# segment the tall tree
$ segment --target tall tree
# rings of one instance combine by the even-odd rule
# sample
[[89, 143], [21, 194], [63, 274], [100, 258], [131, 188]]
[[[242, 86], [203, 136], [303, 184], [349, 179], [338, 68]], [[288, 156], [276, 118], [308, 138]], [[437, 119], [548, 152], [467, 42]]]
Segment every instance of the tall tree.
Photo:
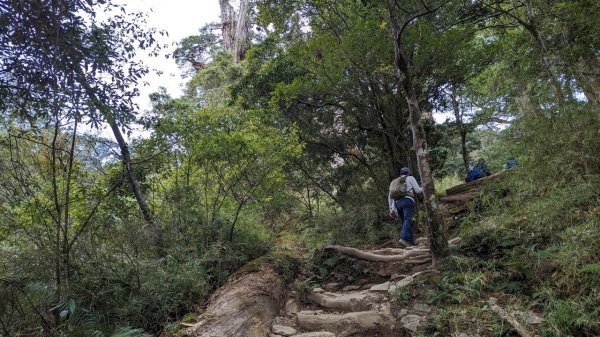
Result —
[[254, 0], [239, 0], [239, 6], [237, 9], [233, 7], [229, 0], [219, 0], [221, 12], [221, 18], [223, 42], [224, 49], [229, 51], [234, 55], [234, 59], [238, 62], [244, 59], [246, 52], [250, 47], [251, 38], [250, 35], [251, 29], [250, 15]]
[[387, 6], [391, 27], [392, 39], [394, 47], [395, 63], [396, 70], [401, 83], [401, 87], [408, 105], [411, 126], [413, 137], [413, 144], [417, 157], [417, 161], [424, 192], [424, 201], [426, 212], [431, 250], [434, 255], [439, 258], [447, 255], [447, 242], [442, 219], [436, 197], [433, 177], [429, 162], [426, 134], [422, 122], [421, 111], [413, 82], [413, 77], [409, 62], [405, 55], [403, 34], [409, 25], [419, 18], [433, 13], [433, 5], [423, 7], [416, 11], [406, 12], [400, 18], [398, 6], [395, 0], [387, 0]]
[[48, 100], [46, 94], [50, 89], [55, 90], [60, 97], [74, 91], [82, 92], [81, 101], [87, 105], [76, 118], [96, 126], [108, 122], [121, 151], [121, 158], [134, 195], [140, 209], [154, 236], [156, 247], [162, 247], [162, 233], [155, 221], [142, 193], [138, 179], [135, 174], [128, 145], [122, 133], [135, 118], [135, 106], [131, 100], [139, 94], [135, 86], [142, 75], [148, 72], [147, 68], [133, 60], [136, 47], [155, 47], [154, 31], [146, 31], [142, 26], [144, 19], [143, 14], [115, 15], [104, 21], [96, 20], [96, 11], [104, 10], [111, 14], [118, 7], [106, 1], [87, 1], [69, 0], [58, 2], [21, 2], [2, 0], [0, 6], [3, 10], [0, 34], [0, 58], [2, 62], [0, 69], [0, 90], [10, 104], [3, 111], [19, 115], [33, 123], [37, 121], [44, 122], [48, 116], [44, 107]]

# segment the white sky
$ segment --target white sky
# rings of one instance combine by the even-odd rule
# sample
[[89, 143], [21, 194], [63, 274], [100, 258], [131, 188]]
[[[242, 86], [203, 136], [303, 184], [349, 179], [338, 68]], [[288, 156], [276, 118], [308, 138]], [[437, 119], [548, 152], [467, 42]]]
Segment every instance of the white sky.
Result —
[[[154, 28], [168, 32], [168, 36], [155, 35], [154, 37], [159, 44], [170, 46], [161, 50], [161, 55], [157, 57], [149, 57], [145, 51], [138, 51], [138, 58], [150, 67], [151, 71], [139, 81], [140, 96], [134, 100], [139, 106], [139, 117], [151, 109], [149, 97], [150, 94], [158, 91], [159, 87], [165, 87], [169, 95], [174, 98], [179, 97], [183, 94], [183, 86], [187, 80], [182, 78], [182, 74], [172, 57], [166, 59], [167, 55], [171, 56], [176, 48], [176, 44], [186, 37], [198, 34], [200, 28], [208, 23], [220, 21], [220, 15], [219, 0], [114, 0], [114, 3], [124, 5], [128, 13], [142, 12], [147, 14], [146, 20], [148, 28]], [[99, 129], [95, 129], [90, 126], [82, 128], [82, 132], [96, 134], [111, 139], [115, 139], [108, 125], [101, 125]], [[132, 138], [147, 137], [150, 133], [142, 130], [140, 126], [131, 124]], [[162, 71], [162, 75], [157, 75], [155, 70]], [[128, 136], [124, 135], [126, 139], [131, 140]]]
[[[175, 44], [186, 37], [198, 34], [200, 28], [207, 23], [219, 21], [220, 10], [218, 0], [117, 0], [116, 3], [124, 4], [129, 12], [143, 12], [148, 13], [147, 23], [149, 27], [153, 27], [168, 32], [168, 37], [157, 34], [155, 38], [162, 44], [167, 44], [171, 46], [162, 50], [162, 56], [153, 58], [138, 53], [140, 57], [149, 67], [164, 72], [160, 76], [152, 72], [142, 79], [139, 87], [141, 94], [137, 101], [142, 112], [148, 110], [150, 106], [148, 95], [157, 91], [162, 85], [172, 97], [178, 97], [182, 95], [182, 87], [185, 82], [173, 58], [166, 59], [164, 55], [171, 55], [176, 48]], [[147, 87], [142, 84], [148, 82]]]

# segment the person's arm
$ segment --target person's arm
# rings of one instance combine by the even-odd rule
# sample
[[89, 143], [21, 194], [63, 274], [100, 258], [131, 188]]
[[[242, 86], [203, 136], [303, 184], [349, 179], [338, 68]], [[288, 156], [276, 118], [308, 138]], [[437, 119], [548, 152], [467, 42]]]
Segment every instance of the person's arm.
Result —
[[398, 214], [398, 212], [395, 204], [395, 200], [392, 198], [390, 193], [388, 194], [388, 198], [389, 214], [390, 218], [395, 218]]
[[410, 189], [411, 189], [417, 194], [422, 194], [423, 192], [422, 188], [419, 185], [416, 180], [413, 176], [408, 176], [406, 180], [408, 185], [410, 185]]

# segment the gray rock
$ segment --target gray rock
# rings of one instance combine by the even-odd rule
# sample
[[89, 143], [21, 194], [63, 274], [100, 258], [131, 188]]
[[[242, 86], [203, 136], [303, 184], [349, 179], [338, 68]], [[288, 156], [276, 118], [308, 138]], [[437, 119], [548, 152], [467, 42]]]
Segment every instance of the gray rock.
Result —
[[271, 334], [268, 336], [273, 337], [283, 337], [283, 336], [275, 334]]
[[396, 286], [402, 288], [400, 287], [405, 287], [412, 283], [414, 280], [415, 279], [411, 276], [409, 276], [401, 280], [396, 283]]
[[426, 304], [422, 303], [415, 303], [413, 307], [414, 307], [415, 310], [428, 313], [432, 311], [433, 308], [430, 306]]
[[295, 298], [289, 298], [286, 303], [285, 306], [285, 311], [288, 316], [291, 316], [295, 314], [300, 311], [301, 307], [299, 301]]
[[361, 289], [361, 286], [355, 285], [349, 285], [342, 288], [343, 293], [344, 292], [353, 291]]
[[414, 278], [411, 276], [409, 276], [393, 284], [391, 284], [388, 291], [390, 295], [393, 295], [396, 291], [398, 288], [402, 288], [407, 286], [414, 281]]
[[543, 321], [543, 319], [536, 315], [532, 312], [530, 311], [526, 311], [528, 312], [523, 312], [519, 313], [520, 317], [528, 324], [541, 324]]
[[388, 291], [390, 287], [390, 282], [385, 282], [385, 283], [372, 286], [369, 290], [369, 291], [376, 292], [388, 292]]
[[420, 323], [422, 319], [422, 317], [417, 315], [407, 315], [403, 317], [402, 316], [401, 322], [403, 323], [403, 327], [408, 330], [414, 332], [416, 332]]
[[390, 278], [391, 281], [395, 281], [401, 279], [403, 279], [409, 276], [410, 275], [400, 274], [393, 274]]
[[463, 332], [459, 334], [458, 337], [474, 337], [466, 333]]
[[326, 292], [327, 291], [331, 292], [336, 290], [340, 285], [339, 283], [330, 283], [323, 285], [322, 289], [323, 288]]
[[335, 334], [330, 332], [322, 331], [320, 332], [311, 332], [298, 334], [293, 336], [294, 337], [335, 337]]
[[315, 293], [324, 293], [325, 291], [324, 289], [317, 287], [315, 288], [313, 288], [312, 292]]
[[273, 325], [272, 328], [273, 333], [284, 336], [290, 336], [294, 335], [297, 331], [297, 330], [293, 328], [288, 326], [278, 325]]

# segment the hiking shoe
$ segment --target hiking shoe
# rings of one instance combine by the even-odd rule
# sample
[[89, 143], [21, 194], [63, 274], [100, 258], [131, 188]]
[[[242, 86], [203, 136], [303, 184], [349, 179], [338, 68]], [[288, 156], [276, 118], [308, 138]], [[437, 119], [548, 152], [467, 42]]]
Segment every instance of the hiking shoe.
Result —
[[405, 248], [412, 246], [410, 243], [402, 239], [401, 239], [398, 241], [399, 245], [403, 246]]

